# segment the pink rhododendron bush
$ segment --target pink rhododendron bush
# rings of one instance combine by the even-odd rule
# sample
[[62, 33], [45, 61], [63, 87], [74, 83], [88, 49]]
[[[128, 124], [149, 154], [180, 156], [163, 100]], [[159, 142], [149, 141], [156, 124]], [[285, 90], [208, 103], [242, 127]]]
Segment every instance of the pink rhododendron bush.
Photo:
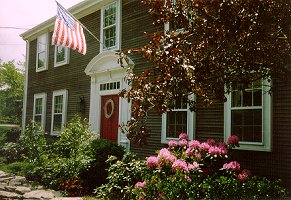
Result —
[[231, 150], [239, 145], [239, 138], [234, 135], [229, 138], [227, 142], [217, 142], [213, 139], [209, 139], [205, 142], [201, 142], [196, 140], [188, 141], [188, 134], [182, 133], [179, 137], [179, 141], [170, 140], [168, 144], [169, 147], [159, 150], [157, 155], [148, 157], [146, 161], [146, 172], [144, 178], [135, 184], [135, 188], [133, 191], [137, 199], [246, 199], [250, 198], [254, 199], [280, 197], [285, 194], [285, 190], [278, 185], [278, 182], [272, 182], [264, 178], [259, 178], [252, 175], [250, 170], [242, 168], [240, 164], [231, 157]]

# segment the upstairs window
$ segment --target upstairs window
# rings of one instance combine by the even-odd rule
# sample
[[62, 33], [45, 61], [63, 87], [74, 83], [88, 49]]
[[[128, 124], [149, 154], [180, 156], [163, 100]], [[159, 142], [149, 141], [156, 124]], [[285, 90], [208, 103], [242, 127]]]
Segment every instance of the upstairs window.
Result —
[[69, 48], [60, 46], [55, 46], [55, 51], [54, 62], [54, 66], [56, 67], [64, 65], [69, 63]]
[[[177, 18], [173, 18], [172, 20], [171, 18], [171, 22], [165, 23], [164, 26], [164, 31], [165, 33], [170, 30], [173, 30], [175, 34], [178, 34], [184, 31], [184, 27], [180, 24], [179, 23], [176, 19]], [[176, 6], [177, 0], [164, 0], [165, 4], [170, 4], [170, 2], [173, 7], [175, 7]]]
[[33, 117], [33, 121], [42, 129], [40, 130], [45, 130], [45, 115], [46, 109], [46, 95], [45, 93], [41, 93], [39, 94], [35, 94], [34, 97]]
[[267, 81], [258, 81], [251, 84], [249, 88], [243, 91], [232, 91], [227, 97], [227, 101], [225, 104], [225, 138], [228, 138], [232, 134], [237, 135], [240, 139], [240, 143], [241, 149], [252, 150], [271, 151], [271, 99], [270, 95], [268, 91], [270, 86]]
[[37, 47], [36, 68], [36, 72], [38, 72], [43, 71], [48, 69], [48, 35], [47, 33], [42, 35], [37, 38]]
[[67, 90], [58, 90], [60, 91], [55, 91], [53, 92], [52, 107], [52, 115], [51, 130], [51, 134], [57, 134], [61, 131], [62, 131], [66, 122], [67, 103]]
[[119, 5], [118, 1], [117, 1], [103, 7], [101, 11], [101, 28], [102, 26], [101, 33], [101, 40], [103, 44], [101, 44], [101, 50], [110, 49], [118, 49], [119, 47], [119, 24], [120, 20], [119, 9]]
[[167, 143], [171, 140], [178, 140], [181, 133], [187, 133], [189, 137], [190, 140], [194, 138], [194, 124], [195, 113], [189, 110], [189, 107], [187, 103], [183, 101], [183, 99], [182, 98], [175, 101], [175, 106], [173, 110], [167, 112], [162, 115], [162, 143]]

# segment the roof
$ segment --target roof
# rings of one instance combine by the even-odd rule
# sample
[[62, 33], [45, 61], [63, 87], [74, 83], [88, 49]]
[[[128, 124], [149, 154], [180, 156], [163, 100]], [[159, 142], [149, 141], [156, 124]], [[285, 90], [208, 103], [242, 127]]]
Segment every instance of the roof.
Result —
[[[68, 10], [75, 18], [79, 19], [92, 13], [98, 10], [103, 6], [111, 2], [113, 2], [113, 0], [85, 0], [83, 1], [68, 9]], [[34, 27], [25, 32], [20, 35], [23, 39], [24, 40], [28, 40], [30, 41], [35, 39], [40, 35], [44, 33], [53, 31], [53, 29], [55, 21], [55, 16]]]

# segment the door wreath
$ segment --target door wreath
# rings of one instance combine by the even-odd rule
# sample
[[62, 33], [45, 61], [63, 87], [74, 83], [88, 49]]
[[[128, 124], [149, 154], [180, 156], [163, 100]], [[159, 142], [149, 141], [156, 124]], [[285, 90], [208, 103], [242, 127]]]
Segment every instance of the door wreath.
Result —
[[[113, 115], [114, 111], [114, 101], [112, 99], [108, 99], [105, 104], [104, 107], [104, 112], [106, 119], [112, 118], [110, 117]], [[110, 106], [108, 105], [111, 105], [111, 112], [110, 110]]]

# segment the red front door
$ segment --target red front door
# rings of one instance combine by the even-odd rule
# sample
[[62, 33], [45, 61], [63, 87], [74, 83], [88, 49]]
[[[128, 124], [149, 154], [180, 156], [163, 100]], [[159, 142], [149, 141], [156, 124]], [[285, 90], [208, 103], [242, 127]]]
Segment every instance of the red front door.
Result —
[[101, 138], [109, 140], [117, 143], [118, 139], [118, 128], [119, 108], [119, 99], [118, 95], [109, 95], [105, 96], [101, 96], [101, 127], [100, 134]]

